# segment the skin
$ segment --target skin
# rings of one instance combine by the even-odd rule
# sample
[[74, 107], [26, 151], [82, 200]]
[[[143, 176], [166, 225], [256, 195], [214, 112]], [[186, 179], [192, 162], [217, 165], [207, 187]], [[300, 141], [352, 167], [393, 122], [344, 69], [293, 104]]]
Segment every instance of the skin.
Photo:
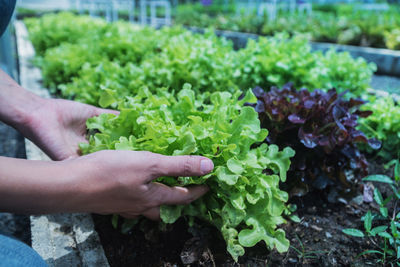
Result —
[[160, 176], [200, 176], [209, 173], [214, 167], [211, 160], [200, 156], [166, 156], [144, 151], [102, 151], [79, 157], [78, 143], [86, 141], [86, 119], [105, 112], [118, 114], [117, 111], [102, 109], [72, 101], [57, 99], [43, 99], [29, 92], [20, 86], [2, 71], [0, 71], [0, 120], [15, 128], [41, 148], [53, 161], [34, 161], [0, 157], [0, 211], [33, 214], [68, 212], [89, 212], [105, 214], [116, 213], [129, 218], [133, 218], [142, 215], [155, 220], [159, 219], [159, 205], [187, 204], [206, 193], [208, 189], [204, 186], [180, 187], [170, 187], [154, 182]]

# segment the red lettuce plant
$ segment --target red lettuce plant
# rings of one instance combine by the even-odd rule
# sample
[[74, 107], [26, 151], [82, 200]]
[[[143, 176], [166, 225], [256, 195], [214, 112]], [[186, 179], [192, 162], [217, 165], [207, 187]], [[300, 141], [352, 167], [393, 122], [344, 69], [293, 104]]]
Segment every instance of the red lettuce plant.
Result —
[[309, 191], [309, 185], [319, 189], [323, 189], [330, 185], [339, 185], [343, 188], [349, 188], [351, 177], [366, 176], [368, 163], [365, 157], [358, 149], [356, 143], [365, 143], [374, 149], [379, 149], [381, 143], [374, 139], [368, 139], [362, 131], [356, 129], [359, 117], [367, 117], [373, 112], [369, 111], [360, 111], [359, 107], [366, 102], [359, 99], [346, 100], [342, 97], [344, 93], [338, 95], [335, 89], [327, 91], [317, 90], [310, 92], [306, 89], [296, 90], [290, 83], [281, 88], [273, 87], [267, 92], [258, 87], [252, 90], [258, 99], [257, 103], [252, 105], [258, 113], [263, 127], [268, 129], [270, 133], [266, 141], [282, 147], [291, 146], [296, 152], [296, 156], [292, 159], [291, 172], [288, 176], [287, 185], [291, 191], [292, 195], [301, 195]]

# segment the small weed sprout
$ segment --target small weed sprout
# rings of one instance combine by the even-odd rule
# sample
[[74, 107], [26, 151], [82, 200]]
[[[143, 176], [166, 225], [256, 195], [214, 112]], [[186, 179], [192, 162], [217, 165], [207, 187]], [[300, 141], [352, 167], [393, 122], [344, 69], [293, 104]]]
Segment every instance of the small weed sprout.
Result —
[[[399, 205], [400, 197], [400, 161], [396, 161], [394, 171], [394, 179], [385, 175], [372, 175], [364, 178], [363, 181], [387, 183], [394, 193], [385, 198], [384, 199], [378, 188], [374, 188], [374, 200], [379, 206], [379, 213], [374, 213], [369, 210], [363, 217], [364, 223], [364, 231], [357, 229], [343, 229], [343, 233], [351, 236], [369, 239], [376, 249], [367, 250], [359, 254], [358, 257], [368, 254], [378, 254], [379, 259], [376, 261], [384, 266], [400, 266], [400, 209]], [[374, 221], [376, 226], [372, 228]]]

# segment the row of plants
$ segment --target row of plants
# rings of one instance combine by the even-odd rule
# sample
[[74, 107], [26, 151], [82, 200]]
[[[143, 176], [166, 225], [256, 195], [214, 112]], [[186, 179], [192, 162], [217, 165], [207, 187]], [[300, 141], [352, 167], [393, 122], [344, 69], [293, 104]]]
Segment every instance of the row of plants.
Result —
[[135, 26], [122, 22], [107, 24], [103, 21], [74, 15], [69, 13], [61, 13], [57, 15], [46, 15], [39, 19], [26, 19], [32, 42], [37, 49], [39, 57], [37, 62], [41, 67], [44, 75], [44, 84], [52, 90], [60, 90], [63, 97], [70, 98], [74, 97], [79, 100], [94, 104], [98, 103], [101, 94], [115, 91], [119, 96], [129, 94], [144, 85], [153, 88], [164, 86], [181, 89], [184, 83], [191, 83], [195, 91], [226, 90], [230, 91], [236, 88], [282, 86], [290, 80], [296, 87], [319, 88], [336, 88], [340, 92], [348, 89], [351, 95], [361, 95], [369, 85], [371, 76], [376, 68], [373, 64], [368, 64], [362, 59], [353, 60], [348, 53], [336, 53], [331, 51], [326, 54], [320, 52], [312, 53], [306, 39], [301, 37], [290, 38], [284, 34], [277, 35], [273, 38], [262, 38], [257, 42], [251, 40], [244, 49], [234, 52], [231, 42], [218, 38], [210, 31], [203, 35], [195, 34], [178, 27], [157, 30]]
[[[321, 189], [331, 186], [347, 188], [367, 174], [367, 160], [358, 146], [360, 142], [375, 152], [380, 146], [379, 138], [385, 148], [387, 140], [378, 134], [378, 128], [386, 137], [396, 130], [396, 121], [381, 129], [379, 118], [375, 121], [373, 116], [381, 116], [386, 110], [371, 114], [365, 102], [354, 97], [365, 96], [374, 68], [362, 59], [352, 59], [347, 53], [312, 53], [306, 39], [299, 37], [290, 38], [284, 34], [249, 42], [245, 48], [238, 51], [233, 50], [231, 42], [216, 37], [210, 30], [203, 35], [195, 34], [181, 28], [164, 28], [160, 30], [139, 27], [121, 22], [108, 24], [100, 20], [63, 13], [26, 20], [31, 39], [38, 53], [37, 63], [42, 69], [44, 82], [53, 92], [67, 98], [105, 107], [115, 108], [121, 111], [119, 116], [105, 114], [88, 120], [87, 126], [91, 133], [88, 144], [80, 144], [84, 154], [104, 149], [145, 150], [168, 155], [200, 154], [211, 158], [216, 166], [211, 174], [201, 177], [160, 178], [160, 182], [170, 185], [207, 184], [211, 189], [207, 196], [187, 206], [162, 207], [161, 216], [165, 223], [172, 223], [182, 215], [191, 223], [197, 218], [207, 221], [219, 229], [227, 244], [227, 249], [235, 260], [244, 254], [244, 247], [251, 247], [261, 241], [265, 242], [268, 248], [283, 252], [290, 246], [284, 231], [276, 227], [284, 222], [292, 209], [286, 203], [291, 192], [303, 187]], [[346, 175], [352, 169], [357, 179], [351, 181]], [[398, 104], [393, 102], [392, 110], [400, 110]], [[369, 127], [375, 131], [364, 131], [362, 127]], [[306, 86], [310, 89], [295, 90]], [[377, 106], [377, 100], [369, 104]], [[363, 123], [359, 125], [359, 118], [363, 118]], [[90, 28], [85, 33], [83, 27]], [[293, 84], [285, 85], [289, 80]]]
[[[305, 34], [308, 39], [313, 41], [334, 43], [392, 49], [396, 50], [400, 50], [400, 20], [398, 14], [398, 9], [393, 8], [386, 12], [377, 12], [355, 11], [353, 6], [344, 5], [333, 6], [329, 5], [313, 6], [314, 9], [312, 17], [301, 13], [290, 14], [282, 11], [274, 21], [269, 21], [266, 16], [259, 17], [254, 14], [255, 11], [241, 9], [233, 4], [228, 5], [217, 3], [205, 6], [199, 3], [196, 4], [183, 4], [176, 7], [173, 13], [174, 22], [179, 25], [191, 26], [204, 28], [211, 27], [218, 29], [252, 33], [271, 36], [279, 32], [287, 32], [290, 36], [298, 34]], [[19, 8], [18, 13], [20, 17], [28, 17], [45, 14], [45, 11], [40, 12], [33, 10]], [[128, 20], [128, 12], [120, 11], [118, 16], [122, 19]], [[134, 19], [139, 20], [139, 16], [136, 11]]]
[[355, 6], [348, 6], [348, 5], [325, 9], [321, 6], [316, 8], [310, 16], [303, 13], [296, 13], [292, 14], [284, 11], [278, 14], [277, 19], [270, 21], [266, 15], [261, 17], [256, 15], [251, 10], [243, 11], [229, 12], [229, 11], [217, 13], [212, 11], [211, 6], [203, 6], [199, 3], [178, 6], [176, 12], [174, 23], [189, 26], [206, 28], [207, 27], [213, 27], [217, 29], [252, 33], [271, 36], [278, 32], [286, 32], [291, 35], [304, 34], [312, 41], [344, 44], [351, 45], [393, 49], [397, 50], [400, 49], [400, 17], [397, 9], [393, 8], [385, 12], [361, 11], [355, 10]]

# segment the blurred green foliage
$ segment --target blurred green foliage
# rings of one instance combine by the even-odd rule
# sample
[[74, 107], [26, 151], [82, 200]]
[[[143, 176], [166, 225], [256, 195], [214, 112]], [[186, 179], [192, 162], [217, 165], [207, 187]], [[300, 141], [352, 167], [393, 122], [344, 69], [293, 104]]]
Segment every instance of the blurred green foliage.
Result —
[[125, 22], [107, 23], [101, 20], [64, 13], [46, 15], [38, 19], [26, 19], [30, 37], [39, 55], [36, 61], [42, 69], [44, 84], [54, 92], [58, 91], [65, 97], [93, 104], [97, 104], [102, 95], [112, 92], [122, 96], [131, 94], [144, 85], [150, 87], [181, 88], [184, 83], [191, 83], [195, 92], [244, 89], [260, 86], [267, 89], [271, 86], [282, 86], [288, 82], [293, 82], [296, 87], [329, 89], [335, 87], [340, 91], [349, 90], [354, 95], [361, 95], [368, 86], [375, 66], [360, 59], [352, 59], [349, 54], [330, 51], [325, 54], [320, 52], [312, 53], [306, 37], [298, 36], [291, 38], [286, 34], [281, 34], [271, 38], [262, 38], [257, 42], [249, 42], [246, 48], [235, 52], [232, 43], [222, 38], [217, 38], [211, 30], [203, 34], [194, 34], [179, 27], [165, 28], [158, 30], [133, 25]]
[[373, 113], [369, 117], [361, 119], [358, 128], [370, 138], [376, 138], [382, 141], [382, 147], [378, 154], [382, 158], [387, 161], [391, 160], [394, 158], [398, 157], [400, 149], [400, 105], [395, 101], [391, 95], [383, 97], [372, 96], [369, 98], [370, 102], [363, 106], [363, 110], [371, 110]]
[[400, 49], [400, 39], [399, 35], [400, 27], [400, 17], [398, 7], [392, 6], [387, 12], [361, 11], [351, 5], [316, 5], [311, 16], [297, 13], [292, 14], [285, 11], [280, 11], [277, 19], [270, 22], [266, 16], [262, 17], [258, 16], [253, 12], [230, 11], [235, 8], [232, 6], [228, 11], [214, 12], [209, 12], [212, 8], [200, 8], [200, 4], [191, 5], [191, 3], [186, 5], [178, 6], [175, 18], [175, 23], [184, 25], [202, 27], [213, 27], [217, 29], [247, 32], [264, 35], [273, 35], [277, 32], [285, 31], [291, 35], [295, 35], [299, 33], [307, 34], [312, 41], [337, 43], [342, 44], [383, 48], [396, 49]]

